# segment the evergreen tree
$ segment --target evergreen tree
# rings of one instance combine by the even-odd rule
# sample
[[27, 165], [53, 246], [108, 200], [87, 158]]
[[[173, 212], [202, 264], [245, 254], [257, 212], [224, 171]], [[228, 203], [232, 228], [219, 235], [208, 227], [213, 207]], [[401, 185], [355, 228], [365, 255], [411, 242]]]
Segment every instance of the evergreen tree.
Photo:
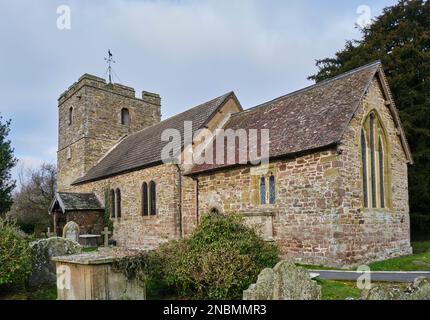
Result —
[[430, 1], [420, 0], [400, 0], [396, 5], [384, 9], [382, 15], [376, 18], [371, 25], [361, 30], [363, 36], [361, 40], [348, 41], [344, 49], [336, 53], [334, 57], [318, 60], [316, 64], [319, 70], [317, 74], [309, 78], [318, 82], [377, 60], [381, 60], [406, 132], [412, 151], [415, 163], [410, 169], [409, 179], [411, 212], [430, 215], [430, 50]]
[[12, 192], [15, 187], [15, 182], [11, 178], [11, 169], [15, 166], [17, 161], [13, 155], [13, 150], [11, 146], [11, 142], [7, 139], [10, 129], [10, 121], [3, 122], [3, 119], [0, 115], [0, 216], [2, 216], [7, 212], [8, 212], [12, 204]]

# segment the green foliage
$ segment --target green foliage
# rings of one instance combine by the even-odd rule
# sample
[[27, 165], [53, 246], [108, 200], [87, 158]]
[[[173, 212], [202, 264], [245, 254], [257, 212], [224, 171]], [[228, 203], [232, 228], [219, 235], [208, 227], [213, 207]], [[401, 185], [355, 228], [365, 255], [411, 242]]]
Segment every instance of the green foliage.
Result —
[[125, 272], [128, 277], [139, 277], [147, 283], [148, 295], [155, 297], [173, 295], [198, 299], [241, 299], [243, 291], [256, 281], [259, 274], [264, 268], [273, 267], [278, 261], [278, 248], [273, 244], [267, 243], [252, 229], [244, 225], [242, 219], [235, 215], [224, 216], [220, 215], [208, 215], [202, 218], [201, 223], [190, 238], [165, 244], [155, 251], [130, 260], [117, 267]]
[[414, 240], [429, 240], [430, 238], [430, 215], [411, 214], [411, 227], [413, 231], [413, 232], [412, 236]]
[[21, 234], [21, 232], [14, 222], [0, 218], [0, 286], [4, 285], [17, 284], [23, 283], [30, 274], [32, 265], [32, 259], [28, 241]]
[[0, 115], [0, 216], [4, 215], [5, 213], [9, 211], [12, 204], [12, 192], [15, 187], [15, 181], [11, 180], [11, 169], [16, 165], [17, 161], [13, 155], [13, 150], [11, 146], [11, 142], [7, 138], [10, 131], [10, 120], [3, 123], [3, 119]]
[[428, 242], [414, 242], [412, 243], [413, 251], [414, 254], [429, 253], [430, 251], [430, 241], [426, 241]]
[[375, 19], [373, 24], [362, 30], [363, 39], [356, 41], [348, 41], [344, 49], [336, 53], [335, 57], [316, 61], [319, 73], [309, 78], [319, 82], [368, 63], [380, 59], [382, 62], [400, 114], [413, 154], [415, 165], [410, 168], [410, 195], [412, 212], [430, 215], [430, 62], [430, 2], [422, 0], [401, 0], [396, 5], [386, 8], [381, 16]]

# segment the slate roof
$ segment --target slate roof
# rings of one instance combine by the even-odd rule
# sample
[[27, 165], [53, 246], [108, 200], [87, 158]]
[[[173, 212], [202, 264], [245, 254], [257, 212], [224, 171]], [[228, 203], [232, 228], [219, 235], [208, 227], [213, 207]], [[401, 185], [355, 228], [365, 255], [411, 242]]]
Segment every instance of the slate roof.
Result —
[[[335, 145], [341, 141], [344, 134], [377, 72], [379, 71], [383, 74], [381, 63], [378, 61], [351, 71], [331, 79], [281, 97], [248, 110], [236, 114], [225, 124], [225, 129], [244, 129], [248, 131], [252, 129], [270, 129], [270, 158], [299, 154], [308, 151], [317, 150]], [[196, 166], [192, 169], [191, 174], [195, 174], [225, 168], [232, 165], [203, 164]], [[236, 146], [236, 161], [238, 161], [239, 150]], [[405, 148], [407, 154], [409, 150], [404, 138]], [[395, 121], [399, 118], [396, 113]]]
[[67, 193], [59, 192], [61, 193], [56, 193], [55, 197], [49, 211], [51, 212], [58, 206], [63, 213], [67, 211], [94, 211], [105, 210], [94, 193]]
[[177, 129], [181, 134], [182, 139], [181, 146], [184, 147], [184, 121], [192, 121], [193, 125], [193, 133], [198, 130], [203, 128], [210, 121], [213, 116], [230, 98], [237, 99], [233, 92], [228, 93], [184, 112], [143, 130], [126, 137], [83, 177], [75, 181], [74, 184], [79, 184], [98, 180], [119, 174], [136, 170], [142, 168], [161, 163], [161, 153], [164, 147], [169, 142], [162, 142], [161, 135], [165, 129]]

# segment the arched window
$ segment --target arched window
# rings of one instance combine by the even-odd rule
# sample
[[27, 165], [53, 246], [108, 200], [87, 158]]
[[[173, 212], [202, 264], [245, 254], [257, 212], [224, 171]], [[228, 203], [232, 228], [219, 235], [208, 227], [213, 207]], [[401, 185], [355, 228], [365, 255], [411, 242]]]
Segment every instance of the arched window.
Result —
[[116, 191], [112, 190], [110, 192], [110, 205], [111, 217], [114, 218], [115, 218], [116, 213], [115, 210], [116, 206], [115, 205], [115, 192]]
[[121, 111], [121, 124], [127, 126], [131, 125], [130, 124], [130, 117], [129, 110], [127, 108], [123, 108]]
[[272, 173], [269, 179], [269, 203], [273, 205], [276, 201], [276, 191], [275, 182], [275, 178], [273, 174]]
[[267, 204], [266, 203], [266, 180], [264, 176], [262, 176], [260, 180], [260, 203], [263, 205]]
[[68, 120], [68, 124], [71, 125], [72, 125], [73, 121], [73, 107], [70, 107], [69, 109]]
[[142, 215], [145, 216], [149, 216], [148, 205], [148, 186], [146, 182], [144, 182], [142, 186]]
[[385, 186], [389, 179], [387, 171], [388, 165], [388, 161], [386, 147], [386, 140], [384, 130], [377, 114], [373, 111], [369, 115], [363, 125], [361, 136], [361, 154], [362, 166], [363, 188], [363, 205], [367, 208], [386, 208], [389, 198], [387, 192], [390, 189]]
[[155, 216], [157, 211], [156, 210], [156, 185], [154, 181], [151, 181], [149, 185], [150, 201], [150, 214], [154, 216]]
[[116, 192], [116, 218], [121, 218], [121, 193], [120, 189], [117, 189]]

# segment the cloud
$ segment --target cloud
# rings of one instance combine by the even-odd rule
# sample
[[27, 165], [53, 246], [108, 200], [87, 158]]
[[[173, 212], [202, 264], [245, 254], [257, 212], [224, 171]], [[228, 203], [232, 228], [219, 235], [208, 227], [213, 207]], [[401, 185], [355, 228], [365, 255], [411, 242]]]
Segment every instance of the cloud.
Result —
[[[0, 104], [0, 114], [13, 120], [11, 138], [18, 156], [25, 162], [36, 164], [43, 160], [54, 162], [57, 143], [57, 97], [85, 72], [103, 76], [107, 67], [103, 59], [108, 49], [112, 49], [116, 59], [115, 70], [124, 84], [161, 94], [163, 101], [162, 113], [165, 118], [233, 89], [245, 107], [250, 107], [308, 85], [307, 76], [315, 72], [314, 60], [331, 55], [342, 47], [346, 39], [356, 38], [360, 35], [354, 26], [361, 1], [315, 0], [288, 1], [280, 0], [180, 0], [164, 1], [108, 0], [104, 1], [50, 0], [43, 1], [17, 0], [12, 3], [4, 1], [0, 2], [0, 41], [2, 45], [0, 60], [2, 98]], [[63, 4], [70, 5], [72, 17], [71, 30], [58, 30], [56, 8]], [[371, 5], [373, 16], [380, 13], [382, 7], [393, 4], [396, 0], [374, 0]]]

